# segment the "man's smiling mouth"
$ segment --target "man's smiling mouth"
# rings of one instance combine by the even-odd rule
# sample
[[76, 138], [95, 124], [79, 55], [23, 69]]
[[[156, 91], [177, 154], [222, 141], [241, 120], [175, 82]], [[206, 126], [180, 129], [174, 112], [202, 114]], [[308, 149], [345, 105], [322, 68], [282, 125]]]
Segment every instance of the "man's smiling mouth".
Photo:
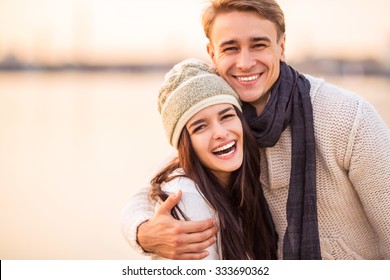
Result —
[[257, 75], [247, 76], [243, 77], [245, 76], [235, 76], [239, 81], [244, 82], [250, 82], [255, 80], [259, 78], [260, 76], [258, 73]]

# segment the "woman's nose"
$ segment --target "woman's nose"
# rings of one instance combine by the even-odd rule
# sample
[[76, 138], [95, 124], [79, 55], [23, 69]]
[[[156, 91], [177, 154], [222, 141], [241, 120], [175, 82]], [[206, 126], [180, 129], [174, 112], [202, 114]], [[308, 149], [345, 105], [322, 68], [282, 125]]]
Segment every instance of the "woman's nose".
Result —
[[220, 123], [213, 125], [213, 138], [216, 139], [222, 139], [226, 138], [228, 134], [228, 130], [222, 125]]

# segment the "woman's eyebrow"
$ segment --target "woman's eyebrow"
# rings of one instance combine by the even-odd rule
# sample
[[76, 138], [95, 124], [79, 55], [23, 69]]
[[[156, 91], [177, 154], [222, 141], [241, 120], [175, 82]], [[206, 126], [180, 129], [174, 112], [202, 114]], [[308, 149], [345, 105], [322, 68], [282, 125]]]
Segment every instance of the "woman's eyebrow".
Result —
[[204, 122], [206, 120], [204, 119], [199, 119], [189, 124], [188, 129], [199, 124]]
[[235, 110], [231, 107], [227, 107], [229, 108], [226, 108], [220, 111], [218, 114], [220, 116], [231, 110]]

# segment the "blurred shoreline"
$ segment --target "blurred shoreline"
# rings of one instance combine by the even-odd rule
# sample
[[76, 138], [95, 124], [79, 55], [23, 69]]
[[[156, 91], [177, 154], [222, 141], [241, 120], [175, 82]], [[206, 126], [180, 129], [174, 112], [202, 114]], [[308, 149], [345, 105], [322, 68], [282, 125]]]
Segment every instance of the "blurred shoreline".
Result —
[[[170, 63], [152, 64], [137, 64], [133, 63], [113, 64], [100, 64], [78, 63], [72, 63], [53, 65], [33, 63], [26, 63], [19, 60], [13, 55], [9, 55], [0, 61], [0, 72], [27, 71], [48, 71], [61, 72], [68, 71], [103, 72], [108, 71], [131, 72], [151, 72], [168, 71], [178, 60]], [[296, 62], [288, 62], [301, 72], [306, 73], [328, 75], [353, 76], [375, 76], [390, 77], [390, 64], [373, 59], [352, 60], [335, 58], [311, 58]]]
[[171, 68], [175, 63], [157, 64], [134, 64], [130, 63], [118, 64], [100, 64], [78, 63], [71, 63], [50, 65], [48, 64], [31, 63], [27, 63], [20, 61], [13, 55], [9, 55], [4, 59], [0, 61], [0, 72], [33, 71], [53, 71], [57, 72], [70, 71], [89, 71], [93, 72], [108, 71], [139, 72], [145, 72], [164, 71]]

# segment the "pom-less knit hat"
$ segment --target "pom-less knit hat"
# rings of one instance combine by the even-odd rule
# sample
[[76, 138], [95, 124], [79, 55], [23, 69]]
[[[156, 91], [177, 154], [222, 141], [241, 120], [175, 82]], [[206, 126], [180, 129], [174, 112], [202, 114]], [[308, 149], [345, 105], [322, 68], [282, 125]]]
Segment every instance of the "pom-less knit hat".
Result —
[[210, 65], [196, 58], [192, 58], [183, 61], [175, 65], [172, 70], [165, 75], [165, 80], [162, 87], [159, 92], [158, 101], [158, 109], [161, 115], [166, 134], [169, 142], [173, 147], [177, 148], [179, 140], [182, 130], [191, 117], [203, 109], [212, 105], [228, 103], [235, 106], [241, 111], [240, 102], [238, 96], [230, 86], [224, 79], [217, 75]]

